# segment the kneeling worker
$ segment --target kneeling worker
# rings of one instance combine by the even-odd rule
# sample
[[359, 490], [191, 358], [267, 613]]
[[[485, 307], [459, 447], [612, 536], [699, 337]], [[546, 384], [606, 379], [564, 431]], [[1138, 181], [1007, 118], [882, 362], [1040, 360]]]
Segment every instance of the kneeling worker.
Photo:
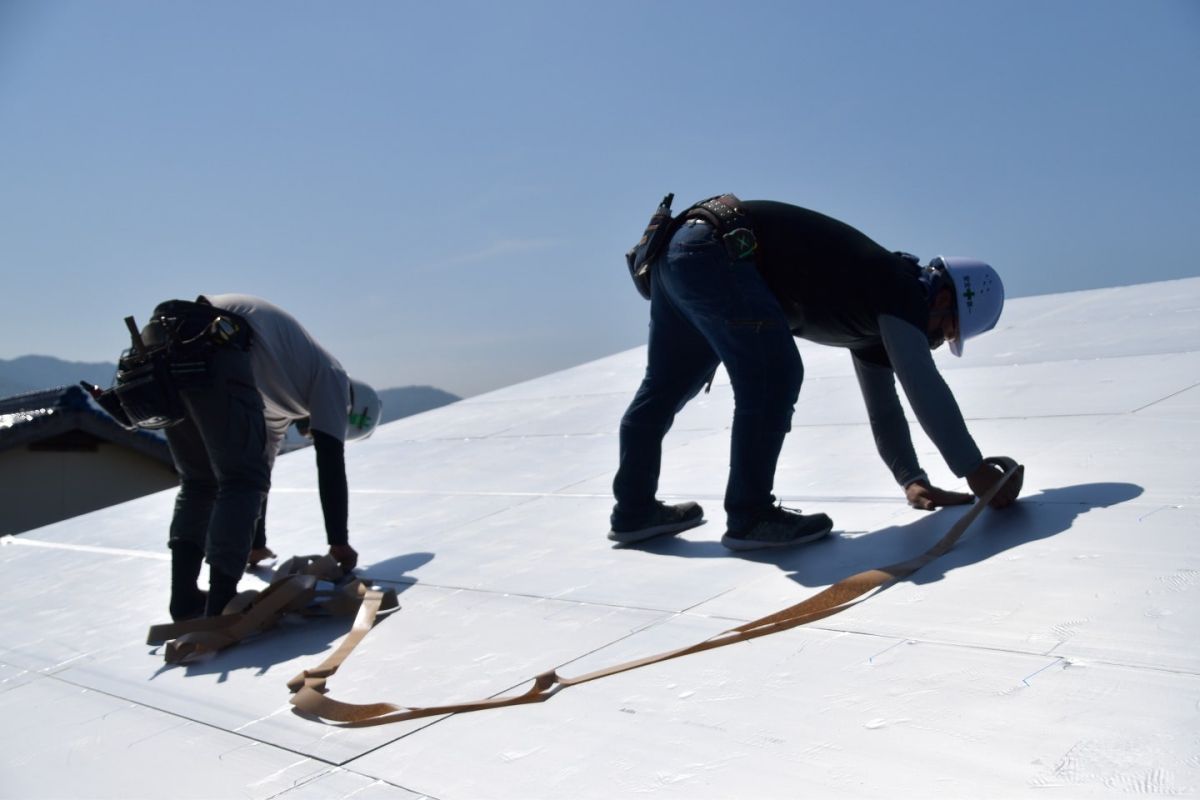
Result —
[[[1001, 468], [984, 462], [950, 390], [934, 364], [931, 351], [947, 341], [956, 357], [963, 353], [963, 341], [995, 327], [1005, 299], [1000, 278], [988, 264], [970, 259], [937, 257], [923, 269], [914, 256], [888, 251], [854, 228], [816, 212], [779, 202], [740, 200], [728, 194], [699, 203], [671, 220], [667, 197], [643, 239], [627, 257], [636, 284], [650, 300], [650, 337], [645, 378], [621, 422], [619, 463], [609, 538], [623, 544], [691, 528], [702, 521], [703, 512], [696, 502], [668, 505], [656, 500], [663, 439], [677, 413], [708, 382], [720, 362], [730, 376], [735, 401], [729, 477], [725, 495], [727, 530], [721, 542], [734, 551], [792, 545], [819, 539], [833, 528], [826, 514], [804, 515], [777, 505], [772, 490], [777, 461], [802, 382], [803, 368], [793, 336], [850, 350], [879, 453], [913, 506], [924, 509], [970, 502], [972, 495], [946, 491], [931, 485], [917, 459], [894, 381], [898, 378], [919, 421], [956, 476], [964, 477], [977, 496], [986, 493], [1003, 475]], [[992, 502], [998, 508], [1014, 502], [1017, 490], [1006, 485]]]
[[[356, 565], [357, 553], [348, 541], [348, 495], [343, 442], [368, 436], [379, 421], [380, 401], [368, 385], [348, 379], [342, 367], [290, 314], [264, 300], [247, 295], [201, 295], [195, 302], [172, 300], [159, 304], [146, 328], [135, 339], [135, 351], [124, 357], [115, 388], [103, 393], [91, 386], [101, 404], [119, 419], [143, 427], [164, 429], [181, 480], [168, 539], [173, 558], [170, 609], [172, 619], [219, 615], [236, 593], [265, 504], [274, 460], [289, 425], [303, 419], [312, 437], [317, 460], [319, 490], [330, 554], [348, 571]], [[203, 559], [210, 563], [208, 595], [197, 587]], [[155, 353], [161, 356], [156, 369], [149, 360]]]

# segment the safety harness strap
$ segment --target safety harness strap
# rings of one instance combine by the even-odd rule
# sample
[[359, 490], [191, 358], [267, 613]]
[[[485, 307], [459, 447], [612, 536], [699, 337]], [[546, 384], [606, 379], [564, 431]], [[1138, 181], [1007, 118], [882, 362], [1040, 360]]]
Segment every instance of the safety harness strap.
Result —
[[374, 624], [376, 612], [367, 602], [363, 602], [351, 633], [334, 654], [314, 670], [306, 670], [288, 683], [294, 694], [290, 702], [301, 710], [327, 721], [353, 726], [377, 725], [439, 715], [467, 712], [546, 701], [564, 688], [676, 658], [756, 638], [828, 617], [854, 605], [881, 589], [910, 575], [950, 550], [1006, 483], [1023, 472], [1023, 467], [1011, 459], [1000, 457], [987, 460], [1005, 470], [1004, 475], [951, 529], [941, 540], [923, 554], [896, 564], [862, 572], [842, 580], [800, 603], [775, 613], [727, 630], [697, 644], [629, 661], [574, 677], [563, 677], [553, 670], [536, 676], [527, 690], [522, 693], [469, 702], [423, 707], [411, 707], [388, 703], [354, 704], [337, 701], [325, 695], [327, 682]]

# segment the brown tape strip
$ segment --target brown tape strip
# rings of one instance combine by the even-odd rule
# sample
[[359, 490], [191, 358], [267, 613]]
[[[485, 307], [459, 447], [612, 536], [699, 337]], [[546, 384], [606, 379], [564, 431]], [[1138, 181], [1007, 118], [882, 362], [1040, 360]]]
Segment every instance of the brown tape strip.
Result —
[[396, 594], [393, 589], [382, 591], [374, 589], [365, 589], [353, 626], [338, 648], [317, 667], [309, 670], [305, 670], [287, 683], [289, 688], [293, 693], [305, 686], [316, 688], [323, 688], [325, 679], [334, 673], [372, 627], [380, 610], [388, 610], [398, 606]]
[[374, 624], [377, 609], [364, 601], [351, 633], [338, 649], [317, 668], [303, 672], [287, 684], [294, 694], [290, 702], [302, 711], [328, 721], [354, 726], [378, 725], [432, 716], [473, 711], [546, 701], [564, 688], [661, 662], [763, 636], [828, 617], [858, 603], [872, 592], [906, 577], [950, 550], [966, 530], [1009, 480], [1023, 472], [1023, 468], [1010, 458], [987, 459], [1005, 470], [1003, 477], [932, 547], [923, 554], [896, 564], [859, 573], [842, 580], [800, 603], [778, 612], [727, 630], [697, 644], [622, 663], [574, 677], [563, 677], [553, 670], [536, 676], [529, 689], [519, 694], [474, 701], [425, 707], [411, 707], [388, 703], [354, 704], [337, 701], [326, 695], [326, 682], [337, 670]]
[[[288, 613], [346, 615], [356, 611], [370, 591], [361, 580], [354, 580], [331, 591], [317, 589], [318, 581], [337, 582], [346, 574], [332, 557], [326, 556], [298, 556], [285, 561], [275, 572], [269, 585], [261, 592], [242, 592], [230, 602], [222, 616], [151, 626], [146, 643], [155, 645], [165, 642], [164, 659], [167, 663], [183, 663], [226, 648], [273, 627]], [[386, 609], [396, 606], [395, 592], [389, 589], [377, 603]]]

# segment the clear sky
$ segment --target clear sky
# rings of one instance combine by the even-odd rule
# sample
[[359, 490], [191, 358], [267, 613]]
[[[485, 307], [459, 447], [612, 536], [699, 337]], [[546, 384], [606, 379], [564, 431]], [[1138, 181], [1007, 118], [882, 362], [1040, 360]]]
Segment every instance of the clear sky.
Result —
[[648, 308], [631, 285], [622, 259], [662, 194], [676, 192], [678, 206], [723, 191], [804, 205], [841, 218], [894, 250], [985, 258], [997, 267], [1014, 297], [1200, 275], [1194, 248], [1200, 223], [1200, 3], [1195, 0], [1073, 0], [1000, 2], [867, 0], [368, 2], [121, 0], [0, 0], [0, 359], [35, 353], [86, 361], [113, 360], [128, 341], [121, 318], [145, 319], [160, 299], [226, 292], [257, 293], [293, 312], [355, 375], [382, 387], [425, 383], [468, 396], [644, 343]]

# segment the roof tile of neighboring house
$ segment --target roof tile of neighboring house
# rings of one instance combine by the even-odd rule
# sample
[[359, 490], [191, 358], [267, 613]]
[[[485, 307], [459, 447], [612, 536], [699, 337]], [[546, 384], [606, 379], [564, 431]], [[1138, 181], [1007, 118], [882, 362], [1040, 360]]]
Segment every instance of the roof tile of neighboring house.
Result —
[[79, 386], [62, 386], [44, 390], [0, 398], [0, 452], [19, 446], [33, 443], [73, 431], [82, 431], [105, 441], [122, 446], [168, 465], [173, 464], [165, 438], [146, 431], [132, 431], [123, 427], [102, 409]]

